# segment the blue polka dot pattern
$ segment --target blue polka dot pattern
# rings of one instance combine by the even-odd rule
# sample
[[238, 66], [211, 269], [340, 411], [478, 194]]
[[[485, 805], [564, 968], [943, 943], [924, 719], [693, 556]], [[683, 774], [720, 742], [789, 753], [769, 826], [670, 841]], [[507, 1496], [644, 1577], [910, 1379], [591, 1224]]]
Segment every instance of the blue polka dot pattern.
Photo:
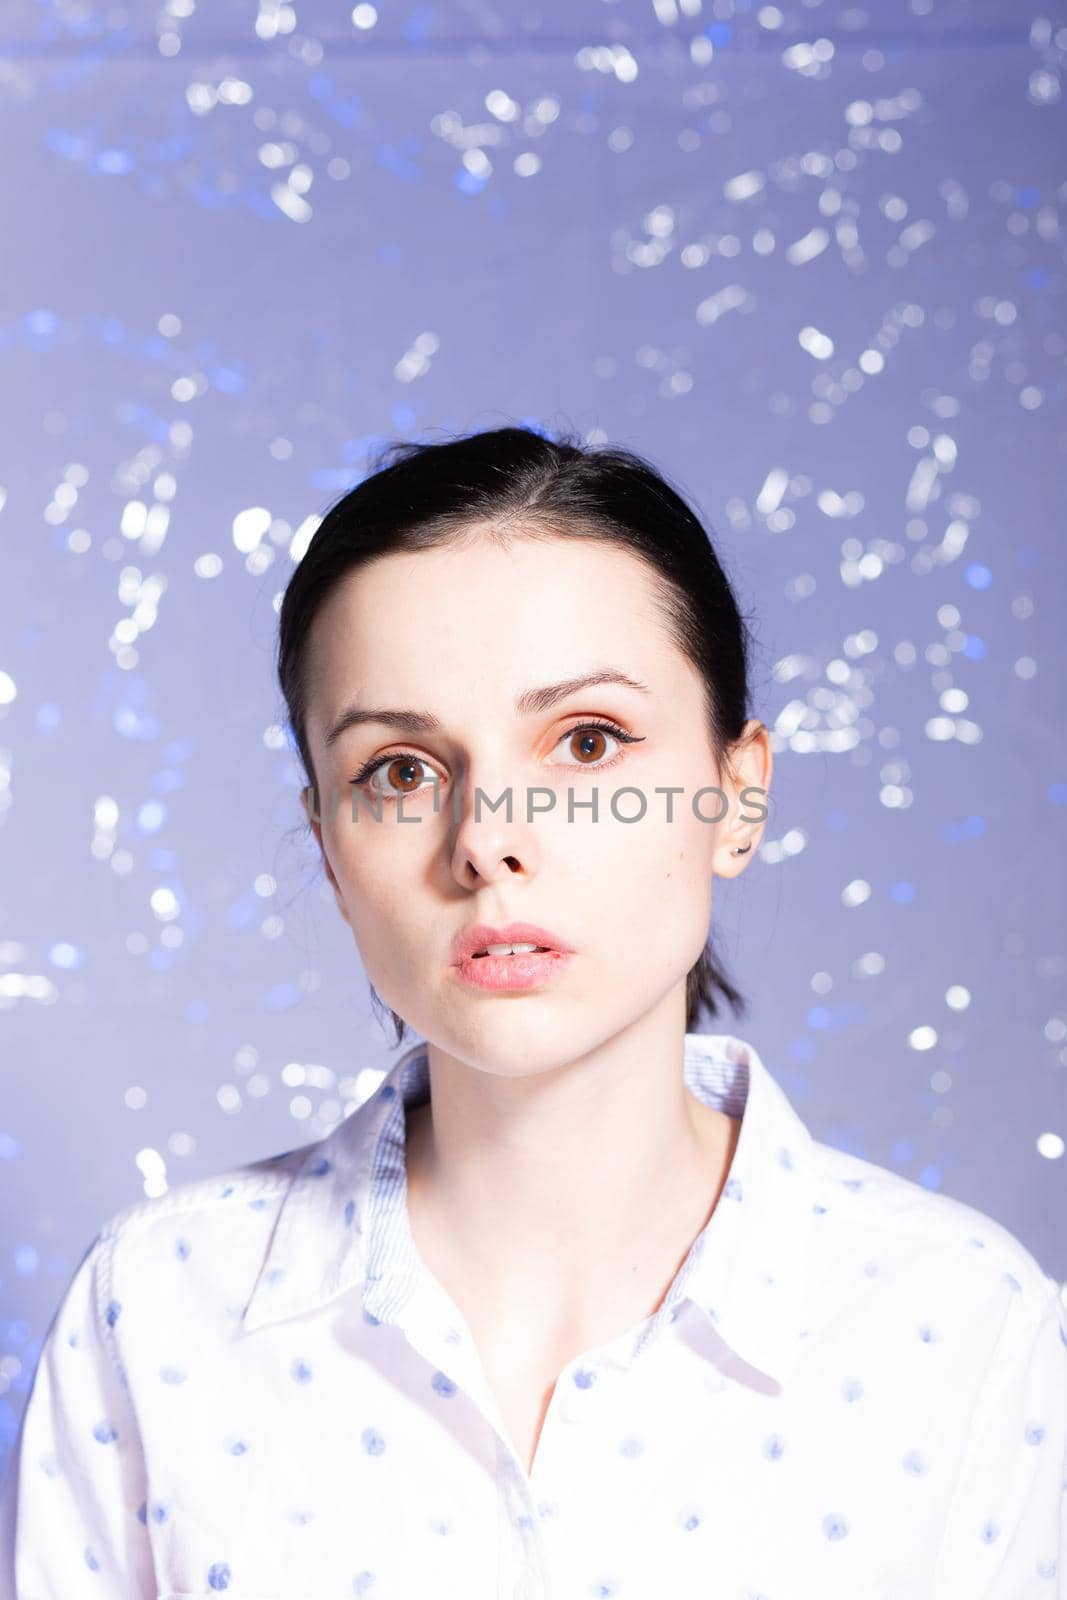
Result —
[[[1036, 1262], [1000, 1225], [939, 1193], [814, 1139], [751, 1047], [730, 1035], [687, 1035], [684, 1069], [692, 1093], [745, 1126], [711, 1216], [624, 1324], [603, 1305], [597, 1343], [568, 1348], [546, 1380], [538, 1437], [509, 1438], [504, 1330], [536, 1349], [536, 1296], [496, 1327], [497, 1361], [415, 1248], [406, 1204], [406, 1117], [430, 1090], [426, 1048], [416, 1045], [363, 1104], [325, 1136], [287, 1153], [138, 1202], [105, 1224], [80, 1265], [42, 1350], [14, 1465], [26, 1593], [106, 1600], [121, 1594], [423, 1596], [639, 1600], [707, 1594], [727, 1600], [854, 1600], [880, 1585], [886, 1596], [937, 1589], [939, 1600], [1055, 1595], [1067, 1440], [1067, 1310]], [[29, 1328], [9, 1322], [8, 1339], [28, 1373]]]

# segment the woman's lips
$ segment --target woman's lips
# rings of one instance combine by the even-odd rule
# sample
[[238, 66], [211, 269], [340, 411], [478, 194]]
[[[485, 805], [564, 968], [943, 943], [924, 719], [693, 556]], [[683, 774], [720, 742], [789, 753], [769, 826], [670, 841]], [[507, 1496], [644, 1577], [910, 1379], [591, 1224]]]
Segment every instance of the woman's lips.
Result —
[[473, 923], [459, 933], [453, 941], [450, 958], [455, 963], [469, 956], [483, 954], [495, 945], [510, 944], [529, 944], [568, 954], [572, 947], [550, 930], [528, 921], [512, 921], [501, 925], [492, 925], [482, 922]]
[[520, 952], [509, 955], [466, 955], [451, 967], [461, 982], [470, 987], [485, 990], [530, 990], [541, 986], [559, 976], [571, 962], [575, 953], [553, 950]]
[[[475, 989], [499, 991], [518, 991], [534, 989], [559, 977], [569, 964], [575, 952], [564, 940], [547, 928], [529, 921], [511, 921], [499, 926], [478, 922], [469, 925], [454, 940], [451, 955], [451, 969], [464, 985]], [[486, 953], [495, 947], [509, 944], [533, 945], [537, 948], [506, 954]]]

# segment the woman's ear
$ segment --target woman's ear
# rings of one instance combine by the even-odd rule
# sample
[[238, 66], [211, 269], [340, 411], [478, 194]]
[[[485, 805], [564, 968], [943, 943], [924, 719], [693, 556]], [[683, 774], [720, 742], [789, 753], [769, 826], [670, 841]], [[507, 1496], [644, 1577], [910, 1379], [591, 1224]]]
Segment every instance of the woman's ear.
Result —
[[753, 857], [764, 832], [773, 762], [769, 731], [759, 719], [749, 719], [740, 738], [728, 753], [724, 788], [729, 802], [729, 811], [720, 825], [713, 857], [713, 870], [716, 875], [727, 878], [738, 876]]

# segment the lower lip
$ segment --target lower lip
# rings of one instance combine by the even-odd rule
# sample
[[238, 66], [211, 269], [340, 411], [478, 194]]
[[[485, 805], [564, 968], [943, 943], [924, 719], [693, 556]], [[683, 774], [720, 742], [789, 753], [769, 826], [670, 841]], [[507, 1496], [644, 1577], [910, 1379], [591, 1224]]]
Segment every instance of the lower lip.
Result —
[[456, 964], [453, 969], [462, 983], [470, 987], [485, 990], [500, 991], [504, 990], [523, 991], [539, 987], [560, 975], [570, 963], [573, 952], [552, 951], [524, 952], [511, 955], [492, 955], [465, 958]]

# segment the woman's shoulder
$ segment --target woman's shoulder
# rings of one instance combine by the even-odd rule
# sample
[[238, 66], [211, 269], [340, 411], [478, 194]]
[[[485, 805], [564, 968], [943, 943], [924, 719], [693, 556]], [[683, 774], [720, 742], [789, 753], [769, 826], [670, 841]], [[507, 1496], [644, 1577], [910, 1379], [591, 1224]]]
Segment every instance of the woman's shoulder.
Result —
[[130, 1247], [150, 1239], [154, 1232], [178, 1222], [209, 1228], [218, 1221], [220, 1213], [265, 1213], [282, 1200], [296, 1178], [313, 1158], [324, 1141], [318, 1140], [270, 1156], [234, 1166], [169, 1186], [162, 1194], [136, 1199], [107, 1216], [100, 1228], [96, 1242], [114, 1247]]
[[363, 1267], [364, 1217], [381, 1125], [391, 1112], [397, 1090], [384, 1072], [375, 1090], [325, 1135], [288, 1150], [171, 1186], [162, 1195], [135, 1200], [107, 1217], [83, 1259], [85, 1281], [93, 1283], [98, 1306], [119, 1335], [118, 1317], [131, 1337], [142, 1322], [157, 1326], [169, 1316], [195, 1325], [200, 1332], [271, 1319], [285, 1304], [318, 1299], [320, 1290]]
[[1015, 1302], [1036, 1320], [1052, 1315], [1067, 1330], [1067, 1315], [1058, 1281], [1047, 1272], [1030, 1249], [1008, 1227], [978, 1207], [876, 1163], [813, 1140], [813, 1237], [815, 1250], [827, 1271], [832, 1260], [843, 1277], [854, 1274], [862, 1281], [914, 1292], [916, 1304], [949, 1301], [988, 1309], [992, 1301]]
[[107, 1216], [84, 1255], [80, 1270], [91, 1285], [100, 1316], [113, 1328], [116, 1336], [144, 1314], [156, 1324], [170, 1316], [185, 1316], [189, 1311], [225, 1322], [235, 1320], [261, 1269], [288, 1194], [322, 1163], [323, 1139], [170, 1186], [162, 1195], [136, 1199]]

